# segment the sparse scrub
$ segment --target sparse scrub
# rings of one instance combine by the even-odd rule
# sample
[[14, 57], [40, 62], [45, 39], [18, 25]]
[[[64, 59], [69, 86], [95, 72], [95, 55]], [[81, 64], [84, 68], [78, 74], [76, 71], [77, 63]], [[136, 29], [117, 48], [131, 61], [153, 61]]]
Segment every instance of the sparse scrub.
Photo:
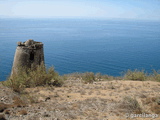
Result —
[[102, 80], [102, 76], [104, 76], [100, 73], [96, 73], [95, 76], [98, 81], [101, 81]]
[[14, 102], [12, 103], [14, 103], [13, 106], [14, 107], [25, 107], [26, 105], [26, 101], [22, 100], [20, 97], [14, 96], [13, 99]]
[[160, 69], [159, 71], [153, 70], [153, 74], [151, 75], [151, 79], [153, 79], [155, 81], [160, 82]]
[[125, 79], [138, 81], [142, 81], [146, 80], [147, 75], [146, 74], [144, 71], [145, 70], [135, 70], [133, 71], [129, 70], [125, 73], [124, 77]]
[[85, 95], [86, 93], [86, 91], [85, 90], [81, 90], [80, 93], [81, 95]]
[[51, 85], [55, 86], [60, 87], [64, 84], [64, 79], [60, 76], [58, 75], [54, 77], [51, 82]]
[[37, 103], [38, 101], [39, 96], [35, 95], [34, 96], [29, 94], [30, 93], [25, 93], [27, 94], [21, 94], [21, 99], [26, 102], [29, 103], [33, 104], [31, 103]]
[[127, 97], [124, 97], [122, 102], [119, 107], [121, 108], [119, 109], [123, 109], [126, 110], [123, 112], [127, 112], [126, 111], [131, 113], [142, 113], [142, 110], [137, 100], [134, 98], [126, 96]]
[[111, 80], [117, 79], [117, 77], [110, 76], [108, 75], [104, 75], [100, 73], [96, 73], [95, 76], [96, 80], [100, 81]]
[[42, 86], [47, 84], [51, 84], [57, 86], [61, 86], [63, 84], [63, 80], [61, 78], [58, 74], [59, 73], [55, 72], [54, 68], [52, 67], [46, 70], [45, 66], [43, 65], [45, 64], [41, 64], [41, 65], [36, 67], [35, 69], [35, 67], [31, 67], [31, 69], [26, 69], [23, 67], [19, 67], [18, 73], [16, 74], [14, 74], [8, 78], [8, 80], [3, 82], [4, 85], [12, 88], [13, 90], [13, 91], [17, 92], [21, 92], [25, 89], [23, 88], [29, 87]]
[[[160, 114], [160, 101], [159, 90], [160, 83], [152, 81], [125, 81], [117, 80], [113, 79], [113, 81], [108, 81], [108, 79], [105, 81], [97, 81], [91, 84], [86, 84], [82, 83], [82, 79], [76, 79], [72, 76], [70, 76], [71, 80], [68, 78], [62, 87], [56, 87], [51, 85], [56, 82], [56, 77], [52, 78], [49, 84], [41, 86], [28, 88], [24, 90], [21, 94], [17, 94], [6, 87], [1, 85], [1, 95], [3, 99], [0, 100], [8, 104], [1, 104], [1, 110], [6, 116], [10, 116], [16, 119], [32, 119], [30, 118], [37, 119], [68, 119], [66, 120], [75, 119], [101, 119], [99, 120], [106, 119], [116, 119], [114, 120], [123, 119], [130, 119], [129, 117], [123, 116], [127, 113], [132, 114], [139, 114], [143, 113], [150, 114]], [[56, 76], [59, 75], [56, 73], [51, 73], [55, 70], [47, 70], [46, 73]], [[81, 73], [79, 77], [80, 78], [85, 74]], [[93, 77], [97, 78], [95, 73]], [[100, 73], [98, 77], [101, 77]], [[67, 84], [69, 86], [63, 86]], [[13, 97], [12, 93], [13, 95], [18, 97]], [[139, 119], [138, 117], [134, 119]], [[5, 93], [9, 93], [8, 95]]]
[[85, 83], [92, 83], [96, 80], [95, 77], [94, 73], [92, 72], [85, 72], [87, 73], [83, 73], [82, 78], [82, 79], [84, 82]]
[[68, 78], [81, 79], [82, 78], [82, 74], [84, 73], [80, 73], [76, 72], [75, 73], [65, 74], [64, 77], [67, 78]]
[[[72, 80], [70, 79], [74, 80], [79, 79], [79, 80], [84, 79], [82, 80], [87, 82], [84, 83], [92, 83], [94, 81], [101, 81], [110, 80], [117, 79], [117, 77], [115, 77], [103, 74], [99, 73], [88, 72], [82, 73], [74, 72], [76, 73], [66, 74], [62, 76], [66, 79]], [[88, 80], [88, 82], [87, 79], [91, 79], [89, 78], [93, 79], [93, 81], [91, 80], [92, 81]], [[118, 78], [123, 79], [121, 77]]]
[[150, 107], [150, 111], [157, 114], [160, 114], [160, 96], [156, 96], [158, 97], [148, 97], [144, 100], [143, 101], [143, 105], [149, 105]]
[[115, 89], [115, 88], [112, 82], [111, 81], [108, 85], [108, 89]]

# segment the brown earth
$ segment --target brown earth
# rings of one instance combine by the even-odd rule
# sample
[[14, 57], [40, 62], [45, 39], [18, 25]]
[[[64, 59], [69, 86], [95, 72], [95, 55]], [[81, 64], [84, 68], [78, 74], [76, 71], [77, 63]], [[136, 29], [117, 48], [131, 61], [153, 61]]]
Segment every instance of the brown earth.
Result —
[[[1, 91], [0, 94], [0, 120], [6, 119], [9, 120], [126, 120], [130, 119], [135, 114], [140, 114], [145, 115], [152, 114], [152, 117], [147, 118], [141, 117], [137, 117], [133, 120], [149, 120], [153, 119], [156, 120], [160, 120], [160, 83], [151, 81], [133, 81], [121, 80], [103, 81], [95, 82], [91, 84], [85, 84], [79, 79], [75, 80], [69, 80], [65, 81], [65, 84], [61, 87], [48, 86], [32, 88], [26, 88], [24, 92], [20, 94], [15, 93], [10, 89], [1, 85], [0, 86]], [[130, 115], [127, 119], [125, 116], [129, 114]], [[157, 118], [151, 118], [155, 116]]]

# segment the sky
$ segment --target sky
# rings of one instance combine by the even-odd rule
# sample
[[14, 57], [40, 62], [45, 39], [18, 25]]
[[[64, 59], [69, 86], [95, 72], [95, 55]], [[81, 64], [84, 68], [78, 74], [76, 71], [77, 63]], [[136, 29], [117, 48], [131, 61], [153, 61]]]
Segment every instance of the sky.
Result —
[[133, 19], [154, 20], [160, 20], [160, 0], [0, 0], [0, 18], [6, 17], [17, 18], [15, 17], [26, 18], [56, 18], [54, 17], [60, 18], [58, 17], [65, 18], [71, 18], [69, 17], [76, 18], [95, 18], [110, 19], [114, 18], [127, 19]]

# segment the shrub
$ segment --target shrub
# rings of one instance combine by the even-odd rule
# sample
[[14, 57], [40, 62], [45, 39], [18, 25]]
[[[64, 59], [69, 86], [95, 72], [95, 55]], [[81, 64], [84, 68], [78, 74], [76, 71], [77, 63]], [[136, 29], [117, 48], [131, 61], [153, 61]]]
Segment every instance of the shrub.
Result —
[[58, 84], [63, 84], [61, 79], [60, 78], [59, 74], [56, 72], [55, 71], [53, 67], [52, 67], [48, 69], [45, 68], [44, 64], [42, 64], [40, 65], [35, 68], [36, 67], [32, 67], [29, 69], [27, 69], [23, 67], [19, 67], [18, 72], [17, 74], [14, 74], [8, 78], [8, 80], [3, 82], [3, 84], [7, 86], [12, 88], [15, 92], [22, 92], [24, 88], [29, 87], [41, 86], [43, 85], [50, 84], [52, 79], [56, 81], [52, 83], [57, 83], [52, 85], [56, 85], [61, 86]]
[[111, 77], [113, 76], [104, 75], [100, 73], [96, 73], [95, 76], [96, 80], [101, 81], [105, 80], [109, 80], [112, 79], [113, 80]]
[[95, 80], [95, 76], [93, 72], [85, 72], [87, 73], [83, 73], [82, 78], [82, 79], [84, 82], [85, 83], [93, 83]]
[[96, 79], [101, 80], [103, 76], [101, 73], [96, 73], [95, 75]]
[[49, 81], [47, 81], [48, 84], [53, 85], [59, 87], [63, 85], [64, 83], [64, 78], [61, 76], [56, 72], [55, 73], [54, 67], [50, 67], [47, 71], [48, 74], [46, 75], [49, 77]]
[[127, 96], [125, 97], [124, 97], [122, 102], [119, 107], [126, 110], [127, 111], [131, 113], [141, 113], [142, 111], [142, 110], [137, 100], [134, 98]]
[[150, 111], [153, 113], [160, 114], [160, 96], [155, 96], [157, 97], [147, 97], [147, 98], [143, 100], [143, 105], [149, 105], [150, 107]]
[[144, 71], [144, 70], [139, 71], [141, 70], [135, 70], [133, 71], [129, 70], [125, 73], [124, 77], [125, 79], [132, 80], [138, 80], [142, 81], [146, 80], [147, 75], [146, 74]]
[[153, 80], [160, 82], [160, 71], [153, 70], [153, 72], [152, 76]]
[[56, 75], [53, 77], [51, 82], [49, 83], [54, 86], [60, 87], [64, 84], [64, 80], [63, 77], [62, 77], [57, 74], [58, 75]]

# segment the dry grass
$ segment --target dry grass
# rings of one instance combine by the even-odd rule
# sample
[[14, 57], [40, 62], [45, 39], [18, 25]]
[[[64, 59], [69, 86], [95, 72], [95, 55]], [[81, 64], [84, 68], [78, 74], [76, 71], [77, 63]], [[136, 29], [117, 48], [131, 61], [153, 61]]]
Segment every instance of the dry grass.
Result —
[[12, 107], [25, 107], [26, 106], [26, 102], [18, 97], [16, 96], [14, 96], [13, 99], [13, 103]]
[[[153, 74], [149, 75], [142, 71], [130, 71], [129, 74], [127, 72], [124, 76], [125, 79], [129, 79], [130, 76], [134, 81], [128, 80], [116, 80], [120, 78], [101, 75], [100, 73], [95, 74], [93, 73], [78, 73], [70, 75], [60, 76], [53, 69], [45, 71], [43, 75], [52, 76], [51, 80], [43, 82], [38, 80], [43, 78], [44, 77], [35, 78], [32, 82], [32, 79], [26, 79], [19, 82], [25, 83], [21, 93], [18, 97], [14, 97], [12, 106], [2, 106], [5, 104], [0, 104], [0, 108], [4, 113], [14, 117], [15, 118], [10, 120], [24, 119], [33, 120], [45, 119], [47, 120], [52, 119], [56, 119], [65, 120], [63, 119], [72, 120], [72, 119], [79, 120], [83, 119], [86, 120], [102, 120], [100, 119], [109, 120], [126, 120], [125, 114], [128, 113], [138, 113], [136, 114], [145, 113], [156, 114], [160, 115], [160, 82], [155, 82], [159, 80], [159, 72], [154, 72]], [[29, 78], [28, 75], [36, 74], [32, 71], [33, 73], [26, 73], [22, 76], [28, 76], [24, 78]], [[15, 81], [6, 81], [12, 83], [10, 87], [15, 91], [17, 91], [12, 88]], [[27, 87], [25, 82], [25, 80], [29, 80]], [[38, 74], [43, 74], [41, 70], [39, 70]], [[141, 120], [144, 118], [139, 118], [136, 120]], [[36, 83], [33, 81], [35, 80], [39, 81]], [[21, 90], [21, 86], [20, 85], [18, 89]], [[18, 81], [17, 79], [17, 84], [19, 85]], [[149, 79], [151, 81], [145, 81]], [[34, 85], [30, 85], [31, 82]], [[158, 118], [154, 120], [160, 120]], [[145, 120], [150, 120], [150, 118]], [[65, 77], [65, 81], [63, 80]]]
[[[24, 119], [33, 119], [37, 120], [42, 119], [64, 119], [72, 120], [73, 119], [77, 120], [86, 119], [92, 120], [93, 119], [106, 119], [113, 120], [111, 119], [122, 120], [126, 120], [125, 113], [146, 113], [159, 114], [160, 116], [159, 109], [159, 97], [160, 95], [158, 90], [160, 86], [160, 82], [146, 81], [123, 81], [119, 80], [107, 81], [100, 81], [87, 84], [84, 83], [78, 79], [79, 80], [69, 80], [65, 81], [64, 85], [60, 87], [48, 86], [39, 86], [32, 88], [25, 88], [24, 92], [18, 97], [13, 98], [14, 102], [13, 104], [16, 104], [15, 109], [11, 108], [5, 108], [11, 110], [4, 113], [9, 113], [10, 116], [14, 116], [15, 119], [10, 120], [22, 119], [22, 115]], [[19, 105], [16, 103], [21, 103]], [[150, 119], [145, 119], [148, 120]]]
[[150, 109], [153, 113], [160, 114], [160, 94], [159, 96], [151, 97], [147, 97], [147, 98], [143, 100], [143, 105], [149, 105], [150, 107]]
[[[26, 69], [22, 67], [19, 68], [19, 72], [18, 73], [11, 76], [8, 80], [3, 82], [3, 85], [10, 87], [16, 92], [21, 92], [27, 87], [32, 87], [48, 85], [58, 86], [60, 87], [64, 84], [64, 80], [76, 80], [85, 83], [92, 83], [98, 81], [105, 81], [118, 80], [116, 79], [121, 80], [122, 78], [127, 80], [142, 81], [146, 80], [157, 81], [159, 82], [160, 80], [160, 76], [159, 71], [157, 71], [153, 70], [153, 73], [149, 75], [142, 70], [143, 71], [135, 70], [133, 71], [129, 70], [125, 73], [124, 77], [116, 77], [105, 75], [100, 74], [102, 73], [98, 73], [94, 74], [93, 72], [79, 73], [75, 73], [62, 76], [58, 76], [60, 75], [56, 72], [55, 71], [53, 67], [46, 69], [44, 66], [44, 64], [40, 64], [42, 65], [30, 69]], [[114, 89], [114, 85], [110, 85], [110, 89]]]
[[125, 96], [119, 106], [119, 107], [122, 111], [122, 112], [126, 113], [130, 113], [141, 114], [142, 112], [142, 107], [141, 109], [139, 102], [135, 99], [137, 98], [133, 98], [129, 96]]

